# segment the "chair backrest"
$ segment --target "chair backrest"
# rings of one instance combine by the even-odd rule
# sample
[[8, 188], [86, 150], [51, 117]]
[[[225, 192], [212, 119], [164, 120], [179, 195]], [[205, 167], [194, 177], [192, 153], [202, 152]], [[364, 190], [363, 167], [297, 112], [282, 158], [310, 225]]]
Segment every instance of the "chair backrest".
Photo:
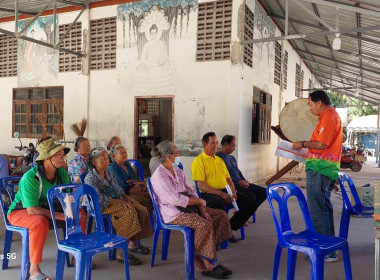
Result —
[[58, 234], [56, 223], [56, 218], [54, 214], [54, 205], [56, 205], [55, 201], [58, 200], [61, 205], [65, 215], [66, 227], [66, 239], [73, 235], [81, 235], [83, 234], [80, 227], [79, 211], [81, 207], [81, 200], [82, 196], [87, 197], [93, 208], [95, 219], [95, 231], [105, 231], [101, 212], [97, 193], [94, 188], [86, 184], [77, 184], [73, 183], [73, 184], [58, 185], [53, 187], [48, 190], [47, 196], [55, 231], [57, 242], [61, 240]]
[[84, 180], [87, 174], [87, 172], [80, 174], [79, 178], [81, 183], [84, 183]]
[[153, 206], [154, 207], [157, 223], [161, 225], [164, 224], [163, 220], [162, 220], [160, 211], [159, 210], [158, 206], [156, 202], [155, 195], [152, 186], [150, 178], [148, 178], [147, 183], [147, 187], [151, 197]]
[[[283, 236], [288, 233], [292, 233], [292, 229], [289, 214], [288, 203], [288, 199], [293, 196], [297, 198], [300, 209], [303, 216], [306, 228], [306, 231], [315, 231], [314, 227], [312, 223], [310, 214], [305, 197], [301, 190], [296, 185], [289, 183], [281, 183], [277, 184], [272, 184], [268, 186], [267, 191], [267, 197], [272, 213], [279, 241], [279, 243], [284, 242]], [[278, 209], [280, 220], [279, 222], [277, 215], [273, 205], [272, 200], [276, 201], [278, 205]]]
[[[355, 185], [349, 175], [348, 175], [343, 172], [339, 172], [338, 175], [338, 179], [343, 200], [344, 204], [344, 206], [347, 210], [352, 211], [360, 211], [363, 207], [363, 206], [358, 195]], [[345, 182], [347, 182], [347, 184], [353, 197], [355, 202], [355, 206], [352, 206], [350, 199], [345, 189]]]
[[183, 164], [180, 162], [178, 165], [178, 166], [183, 172]]
[[144, 180], [143, 170], [141, 165], [139, 161], [134, 159], [128, 159], [129, 164], [130, 163], [132, 167], [135, 166], [136, 166], [137, 170], [138, 170], [138, 174], [140, 178], [141, 181], [145, 181]]
[[10, 225], [8, 220], [7, 217], [7, 213], [10, 205], [13, 201], [15, 194], [18, 190], [18, 185], [21, 178], [21, 176], [13, 176], [9, 177], [4, 177], [0, 179], [0, 201], [2, 213], [4, 220], [5, 225]]
[[199, 188], [197, 184], [197, 181], [194, 181], [195, 185], [195, 187], [197, 194], [199, 198], [202, 198]]

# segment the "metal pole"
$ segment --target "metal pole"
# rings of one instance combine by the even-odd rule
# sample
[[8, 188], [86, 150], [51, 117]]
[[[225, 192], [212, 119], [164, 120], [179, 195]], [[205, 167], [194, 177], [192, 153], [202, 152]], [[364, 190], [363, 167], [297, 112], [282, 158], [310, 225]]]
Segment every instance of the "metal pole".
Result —
[[377, 127], [377, 142], [375, 146], [376, 159], [376, 163], [378, 163], [378, 167], [380, 167], [380, 159], [379, 161], [380, 155], [379, 156], [380, 146], [380, 105], [378, 105], [378, 110]]

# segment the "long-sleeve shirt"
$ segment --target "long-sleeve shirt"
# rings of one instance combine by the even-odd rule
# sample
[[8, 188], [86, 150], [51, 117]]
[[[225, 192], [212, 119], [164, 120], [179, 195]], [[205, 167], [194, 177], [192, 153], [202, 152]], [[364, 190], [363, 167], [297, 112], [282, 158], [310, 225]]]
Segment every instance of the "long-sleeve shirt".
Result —
[[106, 208], [110, 205], [110, 201], [113, 199], [119, 199], [124, 200], [124, 191], [119, 185], [114, 175], [109, 170], [105, 170], [105, 179], [99, 177], [98, 173], [96, 171], [93, 167], [85, 177], [85, 183], [93, 187], [96, 191], [99, 198], [99, 202], [102, 210]]
[[235, 185], [238, 185], [239, 181], [242, 180], [246, 180], [241, 172], [238, 167], [237, 162], [234, 156], [224, 153], [221, 152], [217, 152], [216, 155], [223, 159], [230, 175], [232, 180]]
[[131, 187], [131, 186], [126, 183], [126, 181], [131, 180], [139, 180], [139, 179], [132, 166], [127, 161], [125, 164], [126, 169], [127, 167], [128, 172], [127, 172], [115, 162], [108, 167], [108, 168], [113, 174], [116, 178], [120, 187], [126, 192], [124, 193], [128, 193]]
[[186, 180], [184, 173], [178, 168], [174, 166], [174, 172], [175, 176], [173, 176], [169, 170], [161, 164], [155, 171], [151, 179], [152, 187], [155, 195], [155, 199], [161, 214], [163, 221], [166, 223], [170, 222], [176, 219], [176, 218], [183, 213], [175, 206], [187, 207], [190, 198], [180, 193], [181, 192], [185, 192], [192, 197], [198, 197], [196, 192], [194, 188], [189, 185]]

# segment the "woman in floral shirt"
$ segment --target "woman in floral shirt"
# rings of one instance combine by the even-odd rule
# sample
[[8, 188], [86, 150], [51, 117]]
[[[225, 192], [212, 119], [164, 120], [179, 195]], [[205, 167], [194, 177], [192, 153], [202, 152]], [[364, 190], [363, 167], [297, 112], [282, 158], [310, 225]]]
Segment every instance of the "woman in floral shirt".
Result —
[[88, 172], [87, 160], [90, 153], [91, 148], [88, 139], [84, 137], [79, 137], [75, 140], [74, 145], [74, 149], [77, 153], [76, 154], [70, 162], [68, 166], [68, 171], [70, 175], [71, 179], [73, 183], [80, 183], [80, 175]]

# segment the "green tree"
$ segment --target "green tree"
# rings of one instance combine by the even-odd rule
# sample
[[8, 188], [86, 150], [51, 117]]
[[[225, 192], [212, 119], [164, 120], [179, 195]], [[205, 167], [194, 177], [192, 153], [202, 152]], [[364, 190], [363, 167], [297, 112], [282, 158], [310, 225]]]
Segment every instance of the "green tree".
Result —
[[348, 121], [350, 122], [353, 118], [358, 117], [369, 115], [373, 115], [378, 113], [378, 107], [371, 104], [362, 100], [335, 92], [327, 91], [327, 93], [331, 101], [332, 105], [336, 106], [337, 107], [348, 107]]

